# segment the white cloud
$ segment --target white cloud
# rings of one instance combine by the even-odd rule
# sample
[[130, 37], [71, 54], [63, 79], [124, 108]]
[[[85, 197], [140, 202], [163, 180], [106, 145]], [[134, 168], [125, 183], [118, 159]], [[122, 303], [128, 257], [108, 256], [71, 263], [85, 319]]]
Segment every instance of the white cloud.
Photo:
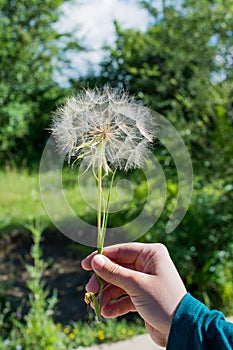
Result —
[[[141, 30], [145, 30], [151, 18], [148, 12], [139, 5], [137, 0], [74, 0], [71, 2], [65, 3], [62, 8], [64, 14], [58, 25], [58, 29], [61, 27], [62, 31], [76, 28], [76, 34], [77, 38], [90, 51], [72, 56], [72, 61], [77, 74], [86, 72], [90, 66], [96, 68], [103, 56], [102, 46], [106, 44], [114, 44], [115, 32], [113, 22], [115, 19], [121, 24], [123, 28], [137, 28]], [[156, 1], [157, 5], [162, 1]]]
[[150, 17], [147, 11], [141, 8], [138, 4], [136, 0], [130, 0], [126, 1], [122, 0], [88, 0], [82, 3], [78, 0], [72, 3], [66, 3], [63, 8], [65, 16], [63, 18], [63, 25], [67, 28], [78, 26], [77, 36], [80, 38], [85, 37], [85, 42], [93, 48], [96, 48], [102, 46], [104, 42], [111, 43], [114, 38], [114, 31], [113, 20], [116, 19], [126, 28], [132, 27], [136, 28], [145, 29], [149, 21]]

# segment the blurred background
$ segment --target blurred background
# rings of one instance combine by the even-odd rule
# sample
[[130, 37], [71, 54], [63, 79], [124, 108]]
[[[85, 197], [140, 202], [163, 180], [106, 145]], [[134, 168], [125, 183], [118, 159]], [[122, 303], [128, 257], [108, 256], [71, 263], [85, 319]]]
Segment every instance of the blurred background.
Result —
[[[61, 0], [0, 0], [0, 243], [0, 344], [2, 349], [37, 349], [36, 338], [39, 344], [46, 333], [47, 339], [42, 347], [38, 344], [38, 349], [73, 349], [79, 345], [91, 345], [87, 341], [89, 328], [74, 322], [84, 322], [88, 317], [83, 300], [84, 287], [89, 275], [80, 270], [80, 259], [89, 252], [89, 248], [73, 242], [56, 231], [46, 214], [40, 196], [38, 178], [39, 162], [49, 134], [52, 114], [67, 98], [84, 88], [101, 87], [107, 83], [113, 87], [124, 88], [146, 105], [164, 116], [174, 125], [184, 140], [190, 153], [194, 170], [194, 191], [189, 209], [182, 222], [173, 233], [166, 234], [165, 229], [168, 218], [174, 206], [178, 188], [176, 167], [168, 152], [159, 141], [155, 141], [153, 152], [161, 164], [167, 179], [167, 200], [162, 216], [153, 228], [141, 238], [142, 242], [161, 242], [166, 244], [189, 291], [212, 308], [218, 308], [228, 315], [233, 314], [233, 132], [233, 5], [231, 0], [164, 0], [160, 1], [112, 0], [93, 1]], [[118, 321], [119, 332], [115, 323], [104, 324], [88, 338], [95, 343], [127, 337], [134, 334], [129, 319]], [[74, 192], [76, 172], [65, 167], [63, 179], [67, 196], [82, 216], [95, 224], [95, 216]], [[129, 219], [136, 214], [145, 201], [147, 190], [146, 183], [139, 171], [132, 175], [137, 183], [134, 200], [124, 214]], [[48, 332], [39, 333], [38, 327], [46, 313], [50, 323], [46, 325]], [[138, 323], [138, 333], [143, 331], [140, 321], [133, 319], [134, 325]], [[122, 219], [122, 215], [111, 220], [117, 225]], [[54, 298], [54, 304], [48, 305], [48, 297]], [[38, 261], [48, 261], [42, 269]], [[55, 287], [58, 296], [50, 296]], [[51, 341], [51, 334], [57, 334], [57, 338]], [[39, 298], [39, 306], [34, 303]], [[41, 282], [43, 276], [46, 286]], [[34, 281], [34, 286], [27, 281]]]

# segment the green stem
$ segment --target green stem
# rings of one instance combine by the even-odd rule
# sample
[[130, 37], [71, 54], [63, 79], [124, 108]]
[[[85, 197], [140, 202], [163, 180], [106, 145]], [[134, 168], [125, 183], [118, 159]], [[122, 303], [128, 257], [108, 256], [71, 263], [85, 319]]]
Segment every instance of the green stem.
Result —
[[[98, 229], [97, 246], [98, 254], [102, 254], [103, 250], [103, 246], [102, 227], [102, 197], [103, 195], [102, 190], [103, 192], [102, 185], [102, 167], [100, 164], [98, 167], [97, 179], [98, 183], [98, 189], [97, 210], [97, 223]], [[96, 305], [95, 310], [97, 318], [98, 321], [101, 321], [101, 317], [100, 314], [102, 298], [103, 290], [104, 286], [103, 281], [100, 277], [97, 276], [100, 288], [99, 290], [98, 299], [98, 309]], [[97, 310], [100, 312], [96, 312]], [[97, 299], [96, 302], [97, 304]]]
[[115, 176], [117, 168], [113, 172], [109, 189], [108, 193], [107, 202], [106, 210], [104, 210], [104, 212], [102, 224], [102, 229], [101, 236], [102, 234], [102, 239], [100, 243], [100, 244], [102, 247], [103, 250], [104, 244], [105, 236], [107, 228], [108, 219], [109, 213], [109, 207], [111, 195], [111, 191], [112, 189]]
[[98, 176], [97, 174], [98, 182], [98, 198], [97, 203], [98, 201], [97, 214], [97, 219], [98, 233], [97, 244], [98, 254], [102, 254], [103, 247], [102, 244], [102, 168], [100, 165], [98, 168]]
[[[102, 168], [102, 164], [99, 164], [98, 166], [97, 177], [98, 187], [97, 210], [97, 225], [98, 229], [97, 246], [98, 254], [102, 254], [103, 252], [104, 242], [107, 225], [109, 208], [110, 199], [111, 191], [113, 184], [114, 178], [116, 171], [116, 169], [113, 173], [107, 199], [107, 207], [105, 207], [102, 184], [103, 179]], [[95, 310], [98, 321], [100, 321], [101, 316], [100, 315], [101, 306], [103, 290], [104, 286], [103, 280], [98, 276], [97, 277], [100, 286], [98, 296], [98, 308], [96, 305]], [[102, 214], [102, 207], [103, 209], [103, 217]]]

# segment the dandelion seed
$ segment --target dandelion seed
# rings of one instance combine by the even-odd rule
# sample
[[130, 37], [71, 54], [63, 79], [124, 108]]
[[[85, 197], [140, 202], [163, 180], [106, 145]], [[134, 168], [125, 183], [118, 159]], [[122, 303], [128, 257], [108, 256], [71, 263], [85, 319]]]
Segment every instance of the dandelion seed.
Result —
[[121, 90], [115, 89], [105, 86], [103, 90], [97, 89], [92, 90], [88, 89], [81, 92], [75, 97], [68, 99], [64, 106], [58, 109], [53, 119], [52, 132], [56, 140], [58, 152], [67, 154], [69, 161], [73, 158], [76, 160], [83, 160], [87, 169], [91, 167], [96, 168], [100, 166], [104, 169], [106, 174], [113, 168], [119, 168], [125, 170], [142, 167], [150, 153], [149, 147], [154, 138], [156, 131], [156, 126], [153, 122], [150, 110]]

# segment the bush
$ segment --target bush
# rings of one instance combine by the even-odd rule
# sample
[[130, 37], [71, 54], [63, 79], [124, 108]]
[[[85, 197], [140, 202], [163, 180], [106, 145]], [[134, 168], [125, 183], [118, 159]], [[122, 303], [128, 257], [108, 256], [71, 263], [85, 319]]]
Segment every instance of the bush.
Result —
[[165, 234], [165, 224], [172, 201], [172, 193], [171, 188], [174, 189], [174, 184], [170, 189], [168, 197], [167, 211], [155, 227], [140, 240], [146, 242], [154, 242], [159, 241], [166, 244], [188, 289], [193, 295], [206, 303], [209, 307], [219, 309], [229, 315], [233, 313], [233, 247], [232, 228], [233, 224], [232, 201], [233, 197], [231, 185], [227, 185], [222, 181], [218, 181], [213, 184], [202, 184], [196, 181], [191, 204], [187, 213], [183, 220], [176, 230], [169, 234]]

